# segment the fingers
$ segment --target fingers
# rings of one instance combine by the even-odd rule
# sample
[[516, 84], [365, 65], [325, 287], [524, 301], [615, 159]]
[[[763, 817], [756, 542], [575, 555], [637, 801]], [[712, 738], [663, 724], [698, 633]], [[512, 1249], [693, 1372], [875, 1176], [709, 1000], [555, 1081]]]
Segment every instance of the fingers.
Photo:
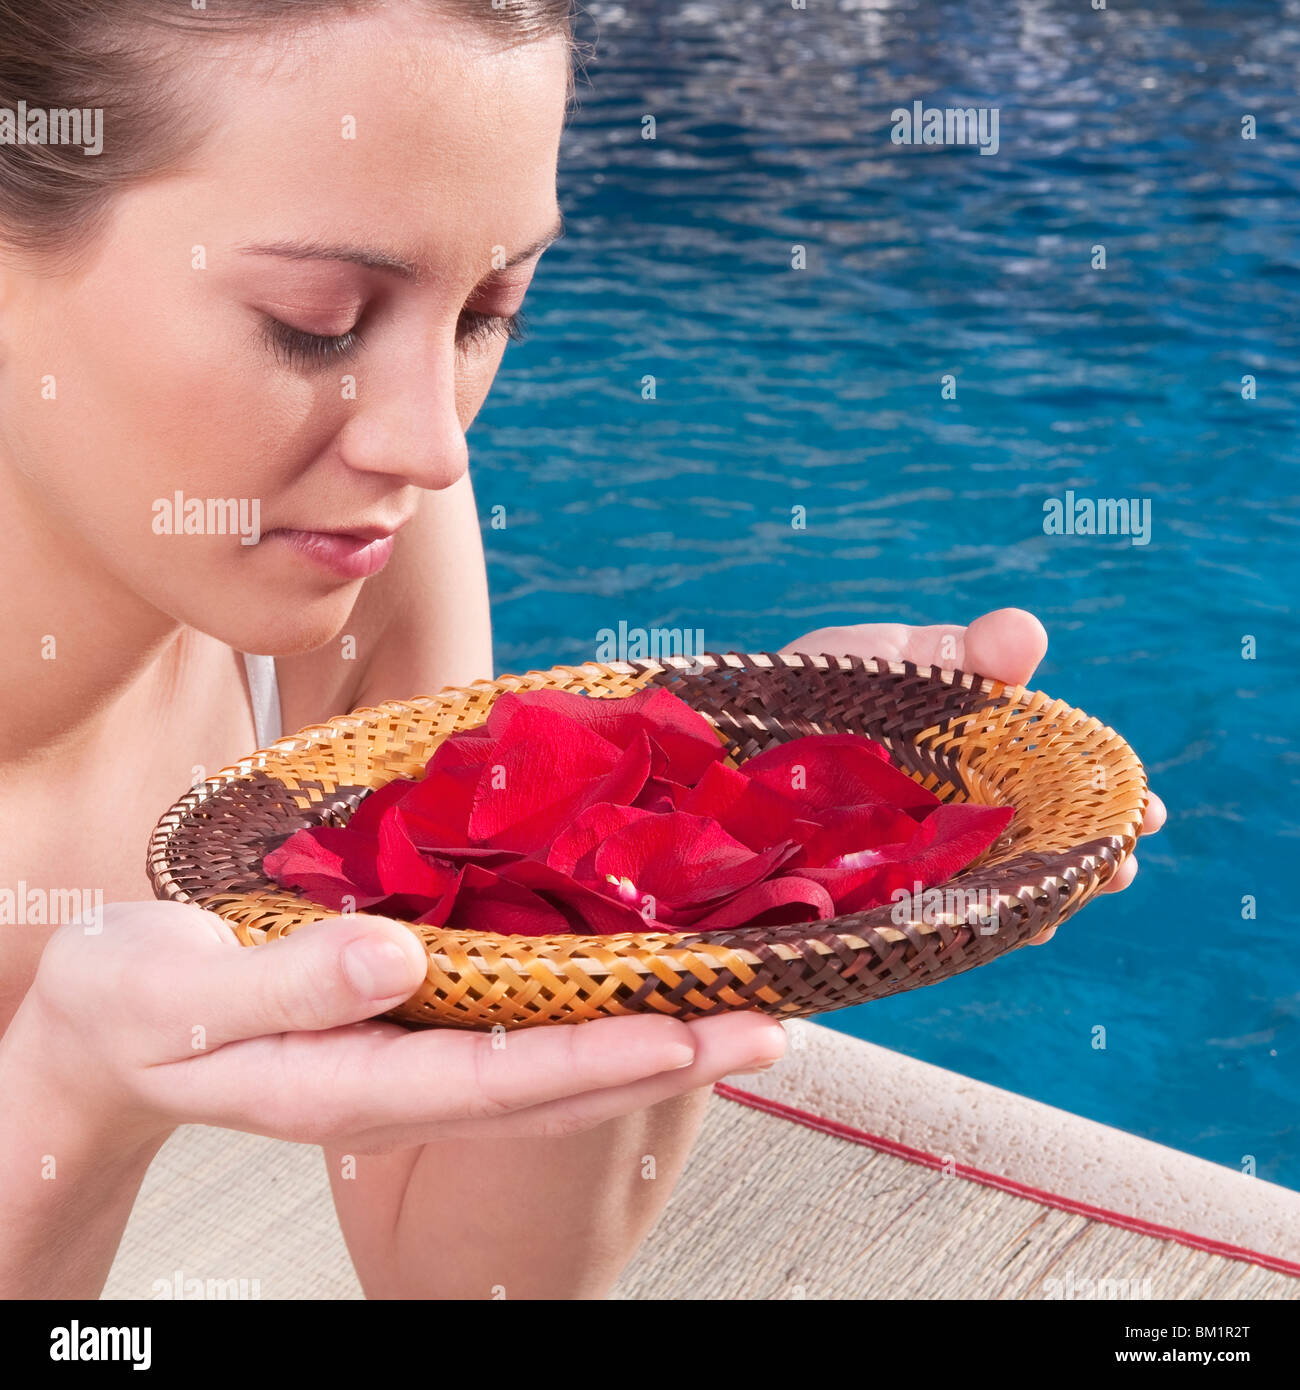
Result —
[[[825, 630], [828, 638], [839, 638], [835, 646], [817, 646], [818, 651], [825, 650], [914, 662], [919, 667], [935, 666], [944, 669], [960, 669], [1014, 685], [1028, 682], [1047, 650], [1047, 633], [1037, 618], [1022, 609], [1006, 608], [979, 617], [968, 627], [943, 624], [913, 627], [891, 624], [876, 624], [853, 628]], [[808, 640], [794, 645], [801, 650], [813, 650]]]
[[[1140, 832], [1143, 836], [1160, 832], [1167, 818], [1167, 809], [1161, 799], [1151, 792]], [[1131, 855], [1120, 868], [1116, 875], [1101, 891], [1107, 893], [1123, 891], [1132, 884], [1138, 872], [1139, 862], [1136, 855]]]
[[678, 1094], [707, 1086], [727, 1075], [781, 1058], [786, 1048], [786, 1034], [777, 1021], [759, 1013], [740, 1012], [692, 1022], [688, 1025], [696, 1052], [690, 1067], [648, 1076], [617, 1088], [593, 1090], [516, 1114], [501, 1125], [501, 1138], [508, 1134], [566, 1134], [587, 1129], [620, 1115], [638, 1111]]
[[[1106, 893], [1122, 891], [1132, 883], [1138, 871], [1138, 861], [1136, 856], [1130, 856], [1120, 867], [1119, 871], [1099, 892]], [[1057, 930], [1057, 926], [1052, 926], [1030, 939], [1027, 944], [1033, 946], [1043, 945], [1050, 941]]]
[[892, 660], [911, 661], [921, 668], [935, 666], [944, 669], [956, 669], [964, 666], [964, 640], [967, 629], [957, 625], [940, 625], [897, 628], [898, 634], [891, 642], [888, 650], [877, 653]]
[[1004, 608], [979, 617], [965, 631], [963, 669], [997, 680], [1022, 685], [1028, 682], [1047, 651], [1048, 639], [1044, 627], [1035, 616], [1022, 609]]
[[[865, 659], [878, 658], [895, 661], [904, 659], [903, 650], [910, 637], [917, 629], [894, 623], [875, 623], [818, 629], [780, 648], [780, 653], [800, 653], [813, 656], [858, 656]], [[945, 629], [959, 634], [963, 629], [953, 628]]]
[[153, 1069], [151, 1103], [211, 1123], [301, 1142], [329, 1143], [343, 1136], [398, 1129], [420, 1135], [412, 1143], [477, 1132], [481, 1123], [589, 1090], [619, 1087], [653, 1073], [688, 1066], [695, 1056], [690, 1030], [684, 1022], [670, 1018], [640, 1016], [574, 1025], [531, 1028], [496, 1034], [444, 1029], [411, 1031], [377, 1020], [322, 1032], [293, 1032], [235, 1043], [193, 1060]]
[[[1106, 893], [1122, 891], [1132, 883], [1138, 871], [1138, 861], [1136, 856], [1131, 856], [1121, 866], [1117, 873], [1099, 892]], [[1031, 939], [1027, 944], [1033, 946], [1042, 945], [1050, 941], [1057, 930], [1057, 926], [1051, 926]]]
[[867, 659], [879, 658], [889, 662], [910, 661], [922, 668], [936, 666], [945, 669], [959, 668], [966, 664], [963, 657], [966, 628], [959, 625], [941, 624], [926, 626], [911, 626], [894, 623], [874, 623], [843, 627], [819, 629], [782, 648], [781, 652], [800, 652], [812, 655], [857, 656]]
[[1135, 855], [1131, 855], [1120, 867], [1117, 873], [1100, 891], [1104, 893], [1110, 893], [1122, 891], [1132, 883], [1138, 871], [1138, 860]]
[[[495, 1119], [454, 1123], [440, 1127], [440, 1138], [471, 1137], [478, 1138], [557, 1137], [582, 1132], [620, 1116], [638, 1112], [669, 1098], [711, 1086], [717, 1080], [778, 1059], [786, 1051], [786, 1032], [776, 1020], [755, 1012], [736, 1012], [679, 1025], [689, 1030], [695, 1049], [694, 1061], [685, 1068], [656, 1072], [622, 1084], [592, 1089], [515, 1111]], [[429, 1135], [414, 1128], [374, 1136], [389, 1146], [427, 1142]], [[523, 1032], [587, 1032], [608, 1027], [608, 1021], [558, 1029], [523, 1030], [510, 1036], [516, 1038]]]
[[503, 1035], [435, 1030], [409, 1032], [389, 1023], [371, 1022], [329, 1032], [258, 1039], [229, 1046], [198, 1061], [153, 1070], [153, 1102], [204, 1122], [314, 1144], [354, 1143], [367, 1152], [462, 1137], [558, 1136], [582, 1131], [676, 1095], [705, 1087], [724, 1076], [779, 1056], [785, 1049], [785, 1033], [773, 1019], [747, 1011], [694, 1022], [643, 1016], [519, 1030]]
[[[409, 998], [427, 974], [427, 956], [419, 939], [409, 927], [388, 919], [352, 914], [306, 925], [287, 936], [250, 949], [214, 952], [198, 972], [188, 961], [182, 996], [188, 1027], [202, 1026], [208, 1051], [240, 1040], [289, 1032], [326, 1030], [373, 1017]], [[166, 973], [163, 981], [171, 988], [179, 984]], [[192, 1056], [186, 1036], [186, 1055]]]
[[1011, 684], [1027, 684], [1047, 650], [1047, 633], [1037, 618], [1023, 610], [1007, 607], [979, 617], [968, 627], [945, 624], [913, 627], [887, 623], [820, 629], [783, 647], [780, 651], [882, 658], [891, 661], [910, 661], [923, 668], [960, 669]]
[[[499, 1036], [465, 1033], [447, 1038], [437, 1069], [452, 1099], [454, 1117], [474, 1121], [497, 1118], [525, 1108], [562, 1099], [568, 1101], [588, 1091], [621, 1087], [654, 1075], [690, 1070], [697, 1052], [691, 1028], [682, 1020], [643, 1016], [620, 1019], [604, 1019], [580, 1024], [515, 1030]], [[418, 1108], [408, 1112], [408, 1119], [418, 1114]]]

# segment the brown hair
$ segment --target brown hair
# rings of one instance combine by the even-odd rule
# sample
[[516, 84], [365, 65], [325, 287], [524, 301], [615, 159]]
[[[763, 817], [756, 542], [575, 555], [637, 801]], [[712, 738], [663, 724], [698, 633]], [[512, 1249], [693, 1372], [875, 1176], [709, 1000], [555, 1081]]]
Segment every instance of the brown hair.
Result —
[[[21, 101], [29, 111], [102, 110], [107, 137], [103, 153], [88, 157], [80, 145], [0, 143], [0, 242], [18, 251], [50, 258], [74, 253], [92, 237], [116, 191], [175, 165], [204, 138], [201, 123], [188, 118], [174, 79], [179, 41], [202, 44], [204, 36], [237, 36], [270, 28], [278, 20], [304, 22], [376, 8], [376, 0], [208, 0], [197, 10], [190, 0], [0, 0], [0, 106], [16, 113]], [[415, 0], [433, 13], [476, 25], [505, 48], [558, 34], [573, 45], [573, 0]]]

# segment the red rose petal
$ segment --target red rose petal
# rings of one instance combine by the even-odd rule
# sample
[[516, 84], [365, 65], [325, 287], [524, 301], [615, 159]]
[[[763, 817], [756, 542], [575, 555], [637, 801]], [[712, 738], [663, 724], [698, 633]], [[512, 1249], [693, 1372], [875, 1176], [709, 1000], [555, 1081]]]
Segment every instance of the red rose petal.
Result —
[[640, 796], [648, 781], [652, 762], [652, 748], [648, 738], [642, 731], [634, 733], [618, 762], [606, 776], [587, 789], [577, 803], [575, 809], [599, 803], [630, 805]]
[[436, 904], [457, 887], [459, 878], [457, 870], [448, 863], [425, 857], [415, 846], [400, 813], [380, 821], [376, 869], [382, 886], [387, 894], [427, 898]]
[[[588, 792], [627, 756], [637, 761], [640, 752], [629, 754], [575, 722], [546, 709], [527, 707], [515, 712], [496, 745], [491, 764], [482, 769], [467, 830], [472, 840], [527, 852], [545, 844]], [[646, 775], [649, 761], [647, 748], [645, 753]]]
[[650, 744], [643, 734], [636, 734], [615, 765], [606, 775], [581, 785], [573, 793], [554, 803], [535, 816], [495, 836], [494, 843], [498, 845], [513, 844], [521, 854], [526, 851], [534, 858], [545, 862], [551, 844], [566, 822], [570, 822], [592, 806], [600, 804], [626, 805], [637, 799], [646, 782], [650, 763]]
[[455, 731], [444, 738], [426, 764], [426, 778], [470, 766], [481, 768], [490, 759], [497, 740], [496, 736], [490, 733], [486, 725], [480, 725], [467, 729]]
[[881, 863], [861, 863], [855, 867], [821, 868], [799, 867], [797, 873], [823, 885], [834, 899], [838, 912], [856, 912], [887, 903], [898, 889], [913, 891], [918, 882], [923, 890], [944, 883], [956, 875], [997, 839], [1014, 814], [1013, 808], [944, 803], [919, 824], [915, 834], [907, 844], [885, 847]]
[[410, 790], [420, 784], [414, 780], [407, 778], [397, 778], [377, 788], [362, 800], [347, 824], [348, 831], [377, 837], [381, 820], [385, 812], [402, 801]]
[[471, 764], [447, 766], [416, 784], [387, 814], [402, 816], [414, 841], [422, 849], [454, 845], [470, 847], [469, 824], [482, 767]]
[[641, 808], [657, 812], [681, 809], [680, 801], [688, 794], [689, 789], [681, 783], [665, 777], [651, 775], [646, 781], [642, 790], [631, 804]]
[[374, 866], [376, 843], [342, 828], [320, 826], [298, 831], [263, 859], [263, 872], [282, 885], [299, 889], [314, 901], [335, 911], [371, 905], [386, 896]]
[[802, 809], [795, 800], [746, 775], [743, 767], [739, 770], [719, 763], [709, 767], [696, 785], [682, 796], [677, 808], [687, 813], [716, 820], [728, 833], [756, 853], [777, 842], [801, 837], [799, 825]]
[[[791, 870], [797, 872], [800, 866], [823, 868], [852, 868], [883, 862], [884, 857], [879, 852], [889, 847], [896, 848], [909, 845], [918, 831], [918, 823], [913, 816], [888, 806], [869, 804], [824, 813], [824, 823], [808, 829], [800, 835], [801, 851], [791, 862]], [[864, 856], [855, 861], [852, 856]]]
[[585, 863], [615, 830], [652, 813], [640, 808], [602, 803], [585, 808], [556, 838], [546, 855], [544, 862], [558, 871], [581, 880], [587, 880], [595, 875], [594, 864]]
[[564, 914], [569, 923], [568, 930], [583, 934], [606, 935], [659, 929], [654, 923], [647, 923], [633, 906], [612, 899], [577, 882], [567, 875], [537, 860], [522, 859], [499, 869], [499, 877], [526, 887], [536, 892], [549, 904]]
[[[713, 931], [764, 923], [775, 926], [771, 918], [780, 917], [782, 925], [802, 920], [813, 921], [825, 920], [835, 916], [835, 904], [826, 889], [818, 883], [795, 875], [763, 881], [747, 888], [694, 923], [691, 930]], [[802, 912], [784, 913], [778, 909], [801, 907]]]
[[460, 731], [444, 740], [427, 763], [425, 777], [412, 786], [399, 804], [415, 843], [423, 850], [450, 846], [467, 847], [471, 844], [468, 828], [476, 791], [486, 768], [493, 762], [497, 739], [467, 738], [478, 730]]
[[757, 854], [726, 833], [716, 821], [675, 812], [633, 820], [613, 832], [597, 850], [592, 861], [597, 887], [603, 882], [640, 906], [647, 894], [657, 902], [656, 914], [667, 920], [665, 914], [683, 908], [700, 907], [756, 883], [788, 859], [794, 848], [787, 842]]
[[875, 744], [859, 735], [810, 735], [773, 747], [744, 762], [741, 769], [746, 776], [799, 803], [806, 813], [830, 809], [874, 803], [906, 810], [925, 811], [940, 804], [938, 798], [891, 764]]
[[663, 687], [647, 688], [625, 697], [603, 698], [553, 690], [505, 693], [495, 701], [488, 719], [488, 728], [502, 736], [518, 713], [530, 708], [548, 710], [572, 720], [621, 747], [637, 732], [645, 732], [665, 753], [677, 779], [692, 784], [710, 764], [725, 758], [725, 749], [715, 728], [698, 711]]
[[462, 882], [446, 925], [461, 930], [498, 933], [505, 935], [540, 936], [571, 933], [570, 923], [563, 913], [525, 886], [505, 880], [493, 872], [475, 865], [467, 865], [462, 872]]

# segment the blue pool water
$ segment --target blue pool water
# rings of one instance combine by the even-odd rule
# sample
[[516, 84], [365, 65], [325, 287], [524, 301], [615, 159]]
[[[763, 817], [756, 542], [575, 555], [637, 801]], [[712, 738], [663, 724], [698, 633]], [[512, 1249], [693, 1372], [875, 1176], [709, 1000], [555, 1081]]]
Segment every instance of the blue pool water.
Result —
[[[734, 0], [724, 4], [589, 5], [599, 47], [562, 153], [561, 192], [571, 234], [544, 258], [530, 302], [530, 340], [512, 351], [471, 438], [480, 509], [506, 505], [507, 529], [487, 531], [500, 671], [590, 659], [601, 627], [700, 627], [709, 649], [772, 649], [818, 626], [860, 621], [962, 622], [999, 605], [1028, 606], [1047, 624], [1052, 648], [1034, 683], [1115, 725], [1139, 751], [1171, 812], [1166, 832], [1143, 847], [1138, 884], [1076, 916], [1051, 942], [937, 986], [822, 1018], [829, 1026], [1236, 1168], [1250, 1155], [1260, 1176], [1300, 1188], [1300, 955], [1290, 874], [1300, 856], [1295, 683], [1300, 654], [1291, 601], [1300, 585], [1295, 423], [1299, 324], [1300, 4], [1182, 3], [1093, 11], [1085, 4], [823, 0], [805, 10]], [[919, 99], [932, 106], [998, 107], [1000, 151], [891, 146], [890, 111]], [[1044, 535], [1042, 502], [1065, 493], [1151, 499], [1151, 541]], [[807, 270], [790, 269], [793, 245], [807, 247]], [[941, 400], [940, 378], [951, 373], [958, 398]], [[807, 531], [789, 525], [796, 504], [807, 507]], [[1254, 115], [1258, 138], [1242, 140], [1242, 115]], [[1241, 399], [1244, 374], [1257, 378], [1257, 399]], [[1106, 246], [1107, 269], [1091, 269], [1093, 246]], [[1257, 920], [1242, 920], [1244, 895], [1257, 899]]]

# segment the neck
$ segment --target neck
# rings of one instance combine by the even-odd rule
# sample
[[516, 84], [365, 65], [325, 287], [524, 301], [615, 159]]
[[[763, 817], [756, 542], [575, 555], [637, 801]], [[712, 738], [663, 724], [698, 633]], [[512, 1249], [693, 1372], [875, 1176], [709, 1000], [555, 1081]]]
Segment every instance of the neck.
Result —
[[124, 698], [134, 691], [149, 702], [168, 700], [197, 634], [135, 595], [107, 569], [93, 549], [60, 532], [56, 520], [38, 505], [14, 469], [0, 470], [0, 506], [4, 507], [8, 537], [0, 553], [0, 667], [0, 765], [46, 760], [80, 744], [106, 723]]

